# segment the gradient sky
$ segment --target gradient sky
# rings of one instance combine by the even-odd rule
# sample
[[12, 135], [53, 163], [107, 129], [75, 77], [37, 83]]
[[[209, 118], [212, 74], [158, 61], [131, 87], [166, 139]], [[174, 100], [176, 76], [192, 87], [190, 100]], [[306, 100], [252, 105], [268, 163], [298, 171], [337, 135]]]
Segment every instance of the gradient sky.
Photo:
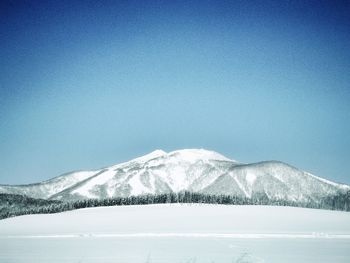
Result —
[[280, 160], [325, 178], [350, 184], [350, 176], [348, 168], [350, 152], [350, 1], [107, 1], [4, 1], [0, 6], [0, 184], [21, 184], [41, 181], [71, 170], [94, 169], [128, 160], [156, 149], [168, 151], [185, 148], [204, 148], [217, 151], [231, 158], [244, 162], [268, 160]]

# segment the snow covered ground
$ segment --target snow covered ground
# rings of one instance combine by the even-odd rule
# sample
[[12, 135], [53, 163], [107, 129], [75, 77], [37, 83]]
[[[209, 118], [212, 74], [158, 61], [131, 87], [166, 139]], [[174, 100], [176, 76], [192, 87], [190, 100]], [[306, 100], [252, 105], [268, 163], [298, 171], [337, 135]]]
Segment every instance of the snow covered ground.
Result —
[[157, 205], [89, 208], [56, 214], [21, 216], [0, 221], [0, 262], [144, 262], [229, 262], [350, 262], [350, 213], [344, 212], [285, 207], [253, 206], [195, 205]]

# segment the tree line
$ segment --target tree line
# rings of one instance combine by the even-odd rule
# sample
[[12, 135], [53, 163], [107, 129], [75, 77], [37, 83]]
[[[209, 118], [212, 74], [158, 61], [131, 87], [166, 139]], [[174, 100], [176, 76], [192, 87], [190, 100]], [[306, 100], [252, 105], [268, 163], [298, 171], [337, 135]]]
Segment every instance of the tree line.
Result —
[[[42, 214], [55, 213], [72, 210], [91, 207], [112, 206], [136, 205], [182, 203], [205, 204], [240, 205], [261, 205], [284, 206], [300, 207], [333, 210], [350, 211], [350, 191], [321, 198], [317, 200], [310, 199], [305, 201], [292, 201], [280, 199], [272, 199], [263, 194], [255, 194], [251, 198], [229, 195], [215, 195], [189, 192], [185, 192], [161, 194], [150, 194], [137, 196], [123, 197], [117, 197], [101, 199], [87, 199], [75, 201], [65, 202], [54, 200], [47, 200], [30, 198], [19, 195], [0, 194], [0, 219], [16, 216], [30, 214]], [[7, 200], [7, 203], [2, 201]]]

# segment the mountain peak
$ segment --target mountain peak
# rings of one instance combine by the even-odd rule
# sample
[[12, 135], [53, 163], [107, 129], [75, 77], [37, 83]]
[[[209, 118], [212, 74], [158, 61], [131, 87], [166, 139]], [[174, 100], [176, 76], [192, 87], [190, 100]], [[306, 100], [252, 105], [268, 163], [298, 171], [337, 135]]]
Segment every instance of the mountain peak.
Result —
[[200, 159], [203, 160], [210, 160], [229, 161], [234, 161], [214, 151], [212, 151], [204, 149], [180, 149], [182, 150], [178, 150], [168, 153], [168, 156], [177, 156], [181, 159], [189, 161], [195, 161]]
[[155, 159], [161, 157], [175, 158], [184, 161], [191, 162], [195, 162], [199, 160], [211, 160], [224, 161], [237, 162], [233, 160], [226, 157], [221, 154], [217, 153], [217, 152], [204, 149], [198, 149], [192, 148], [194, 149], [182, 149], [173, 151], [168, 153], [162, 150], [158, 149], [151, 152], [147, 154], [137, 158], [131, 160], [131, 162], [147, 162], [153, 159]]
[[142, 162], [146, 162], [152, 159], [153, 159], [163, 156], [167, 154], [165, 151], [158, 149], [156, 150], [155, 150], [145, 155], [139, 157], [132, 160], [130, 161]]

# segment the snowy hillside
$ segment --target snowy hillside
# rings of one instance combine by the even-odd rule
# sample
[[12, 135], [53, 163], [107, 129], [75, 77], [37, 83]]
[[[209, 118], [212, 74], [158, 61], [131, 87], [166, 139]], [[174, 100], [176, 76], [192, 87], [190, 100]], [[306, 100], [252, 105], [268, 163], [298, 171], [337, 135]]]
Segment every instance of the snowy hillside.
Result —
[[349, 186], [339, 184], [320, 178], [281, 162], [271, 161], [249, 164], [244, 164], [230, 159], [218, 153], [201, 149], [187, 149], [167, 153], [158, 149], [151, 153], [124, 163], [93, 171], [85, 171], [69, 173], [38, 184], [15, 186], [0, 186], [0, 192], [16, 194], [23, 194], [31, 197], [64, 200], [76, 200], [90, 198], [128, 197], [132, 195], [155, 194], [184, 191], [198, 192], [209, 194], [222, 194], [249, 197], [256, 195], [262, 195], [270, 198], [283, 199], [293, 201], [316, 200], [321, 197], [331, 195], [350, 190]]
[[207, 263], [256, 262], [349, 262], [350, 254], [350, 213], [345, 212], [285, 207], [255, 206], [191, 205], [146, 205], [136, 206], [89, 208], [56, 214], [40, 215], [29, 215], [0, 220], [0, 262], [133, 262], [137, 263], [154, 262], [203, 262]]

